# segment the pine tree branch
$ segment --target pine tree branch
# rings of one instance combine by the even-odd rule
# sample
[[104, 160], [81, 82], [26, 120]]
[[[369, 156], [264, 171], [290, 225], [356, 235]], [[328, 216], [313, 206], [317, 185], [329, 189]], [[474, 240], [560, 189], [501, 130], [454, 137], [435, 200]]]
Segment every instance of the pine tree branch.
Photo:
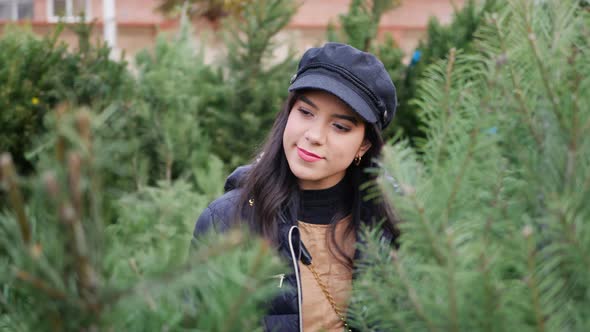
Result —
[[[383, 296], [387, 294], [386, 292], [383, 292], [383, 290], [376, 287], [364, 287], [363, 291], [369, 292], [371, 296], [371, 301], [376, 301], [383, 310], [387, 309], [391, 309], [391, 304], [384, 301]], [[394, 315], [393, 314], [396, 324], [396, 328], [400, 331], [410, 331], [403, 320]], [[366, 324], [362, 326], [357, 326], [358, 330], [363, 331], [371, 331], [375, 327], [371, 327]], [[386, 281], [393, 282], [392, 278], [386, 278]], [[365, 320], [362, 320], [362, 324], [366, 322]], [[399, 285], [393, 285], [394, 288]]]
[[[250, 287], [244, 284], [232, 306], [229, 310], [229, 316], [226, 321], [227, 322], [224, 326], [223, 332], [229, 332], [240, 327], [235, 325], [240, 323], [239, 316], [240, 309], [244, 304], [244, 303], [252, 293], [256, 290], [257, 286]], [[263, 244], [260, 248], [247, 274], [248, 278], [255, 274], [255, 273], [259, 268], [264, 258], [268, 255], [269, 249], [269, 245], [264, 241]]]
[[[490, 267], [490, 263], [487, 254], [488, 243], [485, 239], [487, 238], [484, 234], [484, 240], [487, 243], [482, 247], [484, 248], [480, 254], [479, 265], [479, 272], [483, 275], [484, 279], [485, 299], [484, 305], [486, 314], [485, 313], [484, 318], [487, 318], [485, 322], [483, 327], [485, 332], [491, 332], [495, 331], [494, 326], [494, 322], [495, 322], [493, 314], [496, 310], [497, 303], [493, 300], [498, 297], [493, 287], [493, 281], [491, 280]], [[488, 225], [491, 224], [491, 218], [488, 218], [486, 225], [486, 229], [489, 229]]]
[[[576, 237], [576, 230], [573, 223], [568, 220], [568, 214], [561, 209], [548, 209], [558, 220], [563, 229], [563, 234], [565, 234], [565, 239], [567, 243], [574, 247], [573, 253], [582, 253], [581, 258], [583, 259], [585, 267], [590, 267], [590, 256], [585, 254], [586, 251], [584, 247]], [[576, 214], [570, 214], [572, 219]]]
[[482, 97], [480, 101], [480, 109], [484, 110], [490, 114], [493, 110], [491, 103], [490, 104], [491, 98], [491, 91], [497, 90], [497, 79], [499, 75], [499, 64], [504, 62], [504, 59], [502, 57], [498, 57], [496, 61], [495, 71], [494, 69], [493, 75], [486, 80], [486, 86], [485, 93]]
[[95, 272], [94, 268], [90, 263], [88, 256], [87, 244], [85, 232], [78, 216], [70, 203], [67, 202], [62, 206], [60, 216], [63, 223], [69, 227], [70, 244], [72, 242], [73, 255], [76, 261], [77, 279], [80, 294], [87, 304], [94, 303], [96, 300], [94, 294], [98, 286], [98, 277]]
[[448, 281], [449, 295], [450, 301], [449, 312], [451, 323], [451, 330], [455, 332], [459, 332], [460, 330], [458, 322], [457, 299], [455, 273], [455, 256], [453, 238], [453, 233], [449, 228], [446, 232], [447, 242], [449, 253], [447, 261], [448, 275]]
[[538, 332], [545, 332], [545, 320], [543, 316], [540, 300], [539, 290], [539, 286], [535, 276], [536, 274], [536, 253], [535, 244], [532, 236], [533, 230], [531, 226], [527, 224], [523, 231], [524, 236], [527, 243], [528, 250], [527, 265], [528, 271], [527, 284], [531, 291], [531, 298], [532, 296], [534, 314], [536, 322], [536, 328]]
[[[142, 273], [137, 265], [136, 261], [134, 258], [130, 258], [127, 262], [132, 271], [133, 271], [138, 278], [143, 278], [143, 273]], [[156, 302], [151, 295], [146, 293], [147, 294], [141, 294], [144, 296], [145, 300], [146, 303], [151, 310], [155, 312], [157, 308]]]
[[14, 273], [16, 278], [29, 284], [33, 287], [45, 293], [52, 298], [59, 300], [63, 300], [67, 298], [66, 294], [54, 288], [47, 284], [42, 280], [25, 271], [15, 268], [14, 269]]
[[[578, 95], [580, 84], [582, 78], [578, 72], [574, 72], [574, 77], [570, 81], [572, 85], [571, 88], [572, 111], [571, 126], [572, 130], [570, 140], [568, 146], [567, 157], [565, 161], [564, 174], [564, 190], [571, 186], [575, 172], [577, 153], [577, 144], [580, 133], [579, 121], [580, 107], [578, 101]], [[575, 247], [574, 251], [579, 253], [584, 252], [583, 247], [579, 242], [576, 236], [576, 231], [573, 224], [569, 222], [565, 212], [560, 209], [552, 211], [559, 221], [563, 228], [563, 234], [565, 234], [566, 242]], [[577, 46], [573, 46], [571, 55], [568, 58], [568, 64], [571, 66], [575, 65], [578, 52]], [[539, 62], [538, 52], [536, 45], [533, 40], [531, 46]], [[585, 255], [581, 255], [584, 261], [586, 266], [590, 266], [590, 259]], [[586, 189], [590, 184], [590, 177], [585, 183]], [[546, 69], [540, 63], [539, 65], [543, 73]], [[565, 124], [560, 127], [564, 130]], [[530, 28], [530, 23], [528, 20], [527, 23]], [[550, 87], [546, 84], [546, 89]], [[582, 128], [583, 133], [586, 128]]]
[[195, 269], [194, 267], [207, 262], [212, 259], [233, 250], [244, 244], [245, 239], [242, 233], [235, 231], [230, 231], [224, 237], [224, 241], [215, 244], [200, 248], [197, 252], [193, 253], [186, 263], [176, 269], [173, 269], [154, 277], [140, 282], [129, 288], [118, 290], [111, 290], [105, 293], [102, 299], [103, 306], [115, 303], [130, 296], [140, 293], [144, 290], [148, 290], [153, 288], [158, 285], [164, 285], [171, 284], [175, 281], [185, 276], [185, 274]]
[[409, 279], [408, 279], [404, 269], [400, 262], [396, 252], [392, 250], [390, 254], [391, 259], [402, 282], [408, 293], [411, 302], [414, 309], [420, 318], [426, 323], [428, 330], [432, 332], [437, 331], [432, 321], [428, 317], [425, 313], [420, 303], [419, 298], [415, 290], [410, 283]]
[[165, 165], [165, 178], [168, 184], [170, 184], [172, 180], [172, 169], [173, 159], [172, 154], [169, 150], [167, 154], [166, 152]]
[[62, 103], [58, 105], [55, 113], [56, 115], [56, 125], [57, 137], [55, 143], [56, 146], [55, 151], [55, 156], [56, 160], [60, 165], [64, 165], [65, 161], [66, 141], [61, 131], [60, 125], [63, 123], [65, 114], [67, 110], [68, 106], [66, 103]]
[[435, 160], [437, 160], [438, 164], [442, 163], [442, 159], [445, 152], [446, 141], [446, 137], [448, 133], [449, 127], [449, 123], [451, 118], [450, 99], [450, 92], [452, 84], [452, 75], [456, 58], [456, 48], [451, 48], [449, 52], [448, 60], [446, 68], [445, 83], [444, 113], [445, 118], [443, 124], [443, 131], [441, 137], [438, 138], [438, 145], [437, 152]]
[[[480, 255], [478, 270], [483, 277], [484, 291], [484, 305], [485, 311], [482, 329], [486, 332], [493, 332], [500, 329], [496, 325], [497, 320], [494, 314], [497, 310], [499, 294], [495, 291], [491, 273], [490, 259], [488, 256], [488, 249], [491, 243], [490, 235], [492, 234], [492, 225], [494, 221], [491, 214], [489, 214], [484, 225], [483, 232], [483, 246]], [[495, 210], [498, 206], [503, 187], [503, 180], [505, 168], [503, 168], [498, 175], [498, 180], [494, 189], [493, 198], [490, 203], [491, 210]], [[498, 66], [495, 67], [493, 79], [488, 79], [486, 83], [487, 85], [486, 93], [480, 105], [481, 109], [486, 109], [491, 110], [488, 104], [490, 100], [490, 91], [494, 91], [495, 81], [499, 73]], [[506, 213], [506, 206], [502, 205], [502, 212], [505, 220], [509, 219]], [[499, 59], [498, 63], [504, 60]], [[472, 131], [471, 135], [475, 134]]]
[[529, 11], [525, 9], [524, 14], [525, 23], [527, 27], [529, 45], [534, 56], [538, 67], [542, 77], [543, 85], [549, 97], [551, 103], [553, 107], [553, 112], [558, 121], [560, 127], [564, 133], [567, 132], [567, 129], [564, 122], [564, 118], [560, 111], [558, 104], [560, 103], [551, 85], [551, 81], [547, 70], [543, 64], [536, 41], [536, 36], [531, 25]]
[[[539, 149], [541, 149], [543, 145], [543, 139], [541, 135], [535, 130], [533, 121], [532, 120], [532, 113], [526, 104], [520, 85], [518, 83], [515, 70], [510, 59], [506, 61], [509, 68], [511, 80], [514, 87], [514, 94], [520, 106], [521, 113], [525, 116], [527, 126], [529, 130], [536, 142]], [[506, 45], [506, 41], [503, 34], [498, 21], [497, 14], [492, 14], [492, 22], [496, 30], [497, 35], [500, 42], [502, 53], [508, 56], [508, 51]]]
[[[478, 269], [483, 277], [484, 291], [484, 305], [485, 311], [482, 329], [486, 332], [493, 332], [499, 329], [496, 325], [497, 320], [494, 314], [497, 310], [499, 294], [495, 291], [491, 272], [490, 259], [488, 255], [488, 249], [491, 243], [490, 235], [492, 234], [492, 225], [494, 221], [491, 214], [488, 214], [483, 230], [483, 248], [480, 253], [478, 262], [479, 264]], [[489, 92], [494, 90], [496, 80], [499, 74], [498, 65], [496, 65], [493, 78], [486, 81], [487, 87], [485, 94], [480, 105], [481, 109], [492, 110], [489, 106], [490, 96]], [[502, 168], [498, 175], [498, 179], [493, 194], [493, 198], [490, 203], [491, 210], [497, 209], [503, 187], [503, 180], [505, 168]], [[506, 213], [506, 206], [502, 205], [502, 212], [505, 220], [509, 219]], [[497, 62], [499, 64], [505, 60], [500, 58]], [[474, 130], [470, 135], [475, 135]], [[459, 174], [463, 173], [462, 170]]]
[[[583, 189], [582, 193], [584, 194], [589, 192], [590, 190], [590, 173], [585, 175], [587, 176], [586, 177], [584, 181]], [[584, 205], [585, 202], [581, 204], [581, 206], [585, 206]]]
[[0, 317], [8, 312], [12, 311], [11, 310], [11, 307], [5, 297], [3, 293], [0, 292]]
[[82, 199], [81, 182], [80, 184], [81, 176], [81, 159], [77, 153], [71, 153], [68, 157], [68, 180], [69, 190], [75, 212], [79, 216], [83, 215]]
[[[80, 216], [84, 215], [82, 196], [82, 189], [80, 185], [81, 173], [81, 168], [84, 167], [91, 173], [91, 169], [93, 162], [93, 155], [91, 131], [90, 114], [86, 111], [81, 111], [76, 114], [76, 122], [77, 130], [81, 140], [84, 156], [87, 158], [82, 158], [77, 154], [70, 155], [69, 166], [70, 172], [74, 173], [70, 180], [70, 190], [73, 195], [73, 201], [77, 214]], [[93, 174], [90, 174], [91, 184], [94, 179]]]
[[448, 226], [450, 216], [452, 207], [456, 197], [458, 193], [463, 179], [465, 175], [468, 164], [472, 161], [476, 143], [477, 134], [479, 130], [479, 125], [470, 132], [470, 142], [467, 153], [461, 165], [454, 182], [453, 185], [451, 194], [447, 202], [447, 205], [445, 211], [445, 227]]
[[[392, 290], [400, 287], [397, 279], [389, 277], [391, 274], [391, 266], [388, 259], [383, 260], [380, 254], [382, 248], [374, 241], [368, 241], [369, 246], [366, 251], [373, 253], [379, 253], [378, 258], [379, 264], [371, 265], [371, 269], [377, 267], [378, 271], [374, 274], [380, 279], [374, 278], [368, 279], [366, 277], [362, 279], [363, 283], [362, 288], [359, 292], [367, 293], [369, 300], [371, 304], [376, 303], [378, 307], [372, 312], [378, 312], [382, 315], [387, 310], [396, 310], [388, 300], [390, 293], [383, 290]], [[395, 321], [395, 327], [401, 331], [413, 331], [407, 325], [405, 321], [397, 315], [390, 315]], [[372, 331], [376, 330], [377, 326], [369, 326], [367, 320], [360, 318], [362, 325], [356, 326], [358, 331]], [[364, 237], [376, 239], [374, 234], [367, 232]], [[373, 282], [379, 283], [383, 287], [376, 287], [372, 286]], [[371, 310], [367, 313], [371, 316]], [[376, 321], [382, 322], [381, 318]], [[365, 301], [362, 301], [363, 306]], [[390, 252], [390, 258], [392, 257]], [[367, 275], [365, 270], [365, 275]], [[381, 330], [385, 328], [384, 326]]]
[[9, 303], [5, 296], [0, 291], [0, 319], [7, 316], [8, 322], [3, 320], [0, 326], [0, 331], [21, 332], [30, 332], [30, 329], [26, 326], [24, 321], [18, 317], [19, 312], [15, 308], [15, 303]]
[[[46, 171], [42, 176], [42, 179], [49, 202], [56, 207], [56, 215], [59, 216], [61, 212], [61, 190], [54, 173], [50, 171]], [[54, 269], [50, 262], [45, 259], [37, 259], [41, 271], [45, 273], [44, 277], [48, 277], [55, 285], [68, 283], [67, 277], [69, 273], [69, 269], [65, 271], [62, 276]], [[64, 241], [66, 248], [65, 252], [70, 252], [69, 247], [72, 241]], [[44, 253], [40, 250], [39, 257]]]
[[0, 162], [1, 178], [8, 190], [10, 202], [15, 212], [21, 235], [23, 242], [27, 245], [29, 245], [31, 241], [31, 233], [30, 226], [25, 213], [24, 201], [16, 180], [16, 172], [10, 154], [5, 153], [0, 156]]
[[[580, 84], [582, 78], [579, 72], [575, 72], [571, 89], [572, 95], [571, 97], [573, 105], [571, 124], [572, 132], [568, 150], [568, 156], [565, 169], [565, 177], [564, 185], [571, 185], [575, 171], [577, 154], [577, 145], [579, 137], [579, 120], [580, 108], [578, 102], [578, 95]], [[573, 66], [576, 62], [577, 54], [578, 56], [577, 48], [573, 47], [571, 55], [568, 60], [568, 64]]]
[[[492, 332], [500, 329], [494, 329], [494, 322], [496, 322], [493, 314], [497, 308], [497, 302], [494, 300], [499, 298], [498, 294], [494, 290], [490, 267], [490, 261], [488, 257], [488, 249], [491, 243], [490, 234], [492, 234], [492, 226], [493, 220], [490, 214], [487, 219], [483, 231], [483, 248], [480, 254], [479, 265], [479, 271], [484, 276], [485, 300], [486, 315], [483, 316], [487, 319], [484, 326], [484, 330], [487, 332]], [[503, 188], [503, 173], [501, 173], [497, 182], [497, 185], [494, 190], [493, 200], [490, 203], [490, 207], [493, 209], [497, 208]]]
[[[102, 211], [102, 192], [100, 177], [94, 166], [95, 156], [93, 146], [91, 114], [86, 110], [82, 110], [76, 114], [76, 123], [78, 132], [81, 139], [85, 154], [82, 160], [88, 178], [90, 183], [90, 189], [86, 191], [89, 205], [90, 219], [93, 223], [94, 229], [90, 230], [92, 233], [95, 247], [93, 249], [97, 252], [103, 252], [100, 246], [103, 242]], [[81, 209], [78, 216], [83, 216]]]
[[419, 219], [421, 224], [426, 232], [428, 238], [428, 242], [430, 245], [438, 264], [440, 265], [444, 264], [445, 260], [444, 255], [440, 251], [436, 244], [437, 243], [437, 239], [430, 227], [430, 223], [426, 220], [425, 211], [424, 207], [420, 205], [414, 192], [410, 194], [411, 199], [415, 207], [419, 214]]
[[580, 131], [581, 133], [585, 133], [590, 130], [590, 117], [589, 117], [584, 125], [583, 125], [581, 130]]
[[[81, 222], [84, 215], [83, 203], [84, 199], [81, 186], [82, 174], [82, 165], [86, 168], [90, 174], [91, 192], [100, 189], [95, 187], [97, 178], [92, 170], [93, 164], [93, 158], [90, 114], [86, 111], [80, 111], [75, 116], [76, 129], [81, 142], [82, 152], [86, 156], [84, 163], [78, 152], [73, 152], [68, 155], [67, 162], [67, 168], [69, 196], [69, 200], [59, 203], [58, 215], [63, 224], [68, 228], [69, 241], [67, 243], [72, 244], [73, 254], [77, 275], [78, 290], [88, 306], [96, 308], [96, 292], [98, 285], [98, 276], [89, 258], [88, 242], [86, 238], [85, 230]], [[91, 211], [97, 219], [100, 214], [94, 202], [95, 196], [91, 196]], [[59, 186], [55, 183], [51, 184], [47, 182], [50, 191], [59, 191]], [[100, 230], [95, 229], [95, 234], [100, 237]]]

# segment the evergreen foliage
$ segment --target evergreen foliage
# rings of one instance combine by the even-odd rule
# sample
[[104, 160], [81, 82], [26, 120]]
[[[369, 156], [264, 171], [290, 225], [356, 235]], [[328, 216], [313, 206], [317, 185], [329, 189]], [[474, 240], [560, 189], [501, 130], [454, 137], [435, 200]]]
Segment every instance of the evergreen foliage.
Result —
[[482, 1], [468, 0], [461, 9], [454, 12], [452, 22], [447, 26], [441, 24], [436, 17], [432, 17], [428, 24], [425, 40], [420, 42], [410, 63], [406, 69], [402, 80], [399, 81], [399, 87], [403, 92], [403, 98], [400, 97], [399, 113], [403, 121], [411, 123], [413, 127], [401, 125], [407, 131], [406, 136], [410, 138], [410, 142], [415, 145], [424, 139], [426, 130], [419, 114], [422, 110], [413, 102], [418, 96], [420, 82], [427, 74], [426, 69], [431, 65], [445, 58], [452, 48], [468, 53], [475, 53], [479, 52], [474, 45], [476, 31], [482, 25], [485, 15], [497, 9], [499, 5], [497, 0], [486, 0]]
[[289, 79], [296, 70], [296, 64], [293, 58], [293, 51], [288, 51], [285, 57], [277, 61], [274, 53], [279, 45], [274, 38], [278, 32], [286, 26], [297, 9], [293, 0], [255, 0], [244, 9], [237, 18], [225, 22], [227, 55], [224, 72], [225, 78], [223, 87], [225, 104], [215, 108], [207, 108], [204, 120], [205, 126], [213, 140], [215, 151], [230, 169], [251, 159], [257, 147], [262, 143], [264, 136], [270, 129], [276, 115], [286, 98]]
[[418, 48], [421, 52], [420, 61], [416, 64], [420, 69], [424, 70], [428, 65], [446, 57], [451, 48], [459, 49], [469, 53], [474, 52], [474, 46], [475, 32], [483, 23], [485, 14], [498, 9], [498, 0], [486, 0], [482, 1], [468, 0], [460, 10], [454, 12], [453, 18], [451, 22], [448, 26], [443, 26], [436, 17], [431, 17], [428, 24], [426, 40], [420, 43]]
[[381, 16], [387, 11], [398, 5], [400, 1], [392, 0], [353, 0], [350, 5], [349, 12], [340, 16], [340, 21], [345, 38], [345, 43], [349, 44], [354, 47], [366, 51], [371, 51], [372, 41], [376, 38]]
[[[584, 92], [590, 88], [590, 37], [590, 17], [588, 12], [579, 10], [577, 1], [558, 1], [507, 0], [499, 2], [498, 11], [489, 15], [477, 34], [479, 54], [473, 55], [451, 49], [447, 58], [428, 68], [419, 89], [418, 105], [427, 128], [427, 141], [416, 150], [403, 141], [388, 148], [384, 165], [389, 175], [381, 184], [403, 220], [400, 250], [389, 251], [374, 240], [369, 241], [363, 275], [357, 280], [351, 311], [356, 325], [363, 330], [438, 331], [587, 331], [590, 327], [589, 267], [590, 237], [588, 201], [590, 197], [590, 96]], [[368, 230], [368, 239], [374, 238]]]
[[89, 42], [92, 25], [82, 22], [72, 26], [79, 39], [79, 47], [73, 52], [68, 52], [66, 44], [57, 40], [64, 26], [58, 26], [53, 34], [40, 39], [36, 37], [26, 28], [8, 27], [0, 40], [0, 110], [0, 128], [4, 134], [0, 138], [0, 151], [10, 151], [19, 170], [28, 173], [33, 171], [29, 153], [36, 145], [38, 136], [45, 132], [44, 117], [60, 103], [91, 106], [100, 111], [115, 101], [122, 105], [130, 94], [130, 77], [127, 71], [127, 64], [123, 61], [116, 62], [109, 59], [110, 49], [105, 45], [101, 44], [94, 46]]
[[122, 107], [130, 100], [133, 94], [132, 78], [127, 68], [127, 62], [123, 60], [124, 54], [117, 60], [111, 59], [111, 49], [106, 43], [98, 41], [94, 42], [91, 39], [95, 23], [82, 21], [67, 27], [75, 33], [78, 39], [78, 46], [63, 59], [63, 75], [62, 79], [65, 83], [61, 90], [65, 97], [63, 101], [80, 106], [88, 106], [100, 112], [112, 104]]
[[[137, 56], [137, 78], [127, 92], [116, 84], [117, 75], [102, 86], [92, 84], [101, 81], [102, 69], [115, 70], [107, 64], [93, 66], [93, 60], [109, 54], [97, 52], [87, 42], [71, 55], [64, 48], [61, 60], [68, 69], [77, 68], [77, 61], [88, 66], [88, 71], [79, 70], [73, 80], [80, 90], [67, 96], [68, 103], [54, 103], [43, 119], [43, 126], [34, 136], [35, 148], [26, 150], [37, 172], [27, 177], [18, 178], [7, 155], [2, 158], [2, 188], [12, 208], [0, 216], [0, 268], [2, 291], [0, 298], [0, 330], [15, 331], [123, 330], [127, 331], [182, 330], [230, 331], [239, 329], [260, 330], [259, 318], [264, 308], [261, 304], [277, 290], [275, 282], [269, 282], [280, 264], [269, 246], [244, 232], [231, 232], [222, 238], [214, 235], [198, 244], [192, 252], [188, 250], [195, 218], [212, 199], [220, 194], [226, 170], [216, 155], [211, 132], [203, 129], [207, 117], [210, 128], [224, 128], [210, 114], [225, 109], [237, 90], [248, 98], [248, 90], [232, 88], [240, 85], [233, 74], [248, 71], [241, 63], [254, 64], [261, 72], [289, 78], [276, 67], [262, 68], [271, 36], [279, 30], [284, 16], [264, 21], [272, 23], [266, 44], [253, 49], [248, 61], [236, 60], [234, 72], [204, 64], [204, 50], [196, 51], [188, 22], [184, 20], [179, 36], [169, 43], [161, 36], [153, 52], [145, 52]], [[271, 81], [263, 84], [249, 83], [252, 89], [259, 87], [253, 94], [276, 89]], [[90, 105], [94, 117], [86, 111], [74, 116], [70, 105]], [[104, 102], [88, 101], [93, 89]], [[88, 30], [80, 29], [79, 34], [88, 36]], [[126, 104], [124, 94], [134, 101]], [[252, 43], [258, 41], [251, 30]]]
[[[213, 198], [219, 196], [227, 169], [216, 155], [224, 156], [235, 165], [246, 161], [260, 139], [254, 136], [265, 132], [284, 97], [288, 78], [295, 67], [290, 53], [283, 63], [269, 64], [275, 45], [272, 38], [288, 21], [294, 10], [291, 1], [257, 1], [252, 10], [244, 11], [241, 22], [247, 21], [248, 33], [228, 37], [232, 50], [227, 63], [211, 65], [204, 63], [204, 51], [195, 49], [188, 22], [184, 19], [179, 36], [169, 43], [162, 36], [153, 51], [137, 55], [137, 77], [131, 80], [124, 63], [108, 60], [109, 50], [89, 43], [91, 25], [75, 26], [82, 42], [73, 53], [62, 47], [47, 65], [47, 76], [62, 85], [44, 85], [41, 79], [35, 81], [23, 100], [55, 91], [55, 99], [37, 121], [42, 124], [31, 136], [31, 145], [21, 147], [33, 171], [22, 177], [17, 176], [12, 159], [3, 154], [0, 173], [2, 201], [11, 208], [0, 211], [0, 331], [60, 331], [103, 330], [107, 331], [198, 330], [215, 331], [260, 330], [261, 303], [278, 290], [273, 279], [279, 265], [269, 246], [244, 232], [237, 231], [203, 240], [188, 252], [195, 218]], [[48, 40], [31, 37], [32, 49], [44, 54], [54, 52]], [[13, 39], [3, 36], [0, 42], [24, 43], [18, 34]], [[7, 61], [18, 62], [11, 54], [0, 52]], [[252, 141], [237, 139], [245, 130]], [[10, 110], [17, 99], [4, 99]], [[21, 78], [18, 73], [11, 73], [13, 81]], [[30, 56], [39, 62], [41, 57], [34, 53]], [[64, 89], [64, 82], [76, 88]]]
[[[171, 14], [183, 7], [188, 10], [187, 13], [190, 17], [197, 16], [201, 16], [205, 17], [211, 21], [214, 22], [222, 17], [239, 14], [252, 0], [174, 0], [159, 0], [158, 10], [166, 14]], [[191, 7], [186, 8], [187, 5]]]
[[144, 51], [138, 55], [136, 61], [138, 69], [137, 80], [138, 100], [135, 106], [137, 121], [137, 133], [141, 138], [141, 147], [135, 155], [137, 173], [142, 176], [138, 183], [144, 183], [149, 179], [155, 180], [164, 179], [168, 181], [181, 178], [190, 178], [205, 191], [215, 195], [220, 194], [221, 187], [214, 189], [207, 183], [213, 178], [217, 187], [223, 180], [224, 172], [222, 163], [213, 151], [212, 140], [203, 127], [206, 109], [214, 107], [216, 111], [220, 111], [225, 93], [222, 74], [204, 63], [204, 50], [196, 50], [193, 32], [189, 21], [184, 16], [179, 33], [173, 41], [167, 41], [163, 35], [159, 37], [153, 52]]
[[403, 83], [406, 78], [406, 73], [407, 67], [403, 62], [404, 53], [398, 46], [391, 36], [387, 35], [383, 42], [375, 45], [372, 51], [383, 63], [390, 75], [396, 87], [398, 103], [394, 119], [395, 119], [382, 134], [386, 140], [396, 140], [403, 137], [411, 140], [419, 134], [417, 114], [408, 112], [404, 106], [407, 102], [408, 94], [409, 93]]
[[[260, 304], [277, 290], [275, 283], [268, 283], [269, 277], [276, 274], [280, 264], [267, 244], [236, 229], [222, 237], [213, 235], [196, 244], [194, 251], [188, 252], [194, 218], [208, 201], [208, 197], [194, 191], [191, 185], [182, 181], [164, 182], [155, 187], [146, 187], [134, 193], [123, 194], [110, 204], [117, 206], [118, 223], [106, 226], [101, 201], [114, 198], [104, 192], [101, 183], [106, 148], [112, 143], [92, 139], [105, 123], [85, 110], [77, 113], [68, 112], [56, 121], [57, 128], [52, 131], [55, 150], [40, 158], [40, 174], [22, 178], [17, 176], [10, 156], [4, 153], [0, 159], [2, 189], [8, 193], [11, 209], [0, 214], [0, 285], [0, 330], [7, 331], [122, 331], [186, 330], [229, 331], [239, 329], [257, 330], [263, 308]], [[22, 194], [23, 187], [31, 193], [27, 200]]]
[[55, 87], [60, 83], [60, 64], [66, 53], [66, 46], [56, 41], [57, 33], [42, 40], [37, 39], [30, 31], [18, 30], [13, 27], [7, 27], [0, 41], [0, 108], [3, 112], [0, 112], [0, 150], [11, 152], [19, 169], [23, 171], [30, 171], [32, 165], [25, 159], [25, 152], [32, 148], [34, 137], [43, 130], [43, 117], [57, 102], [61, 96]]

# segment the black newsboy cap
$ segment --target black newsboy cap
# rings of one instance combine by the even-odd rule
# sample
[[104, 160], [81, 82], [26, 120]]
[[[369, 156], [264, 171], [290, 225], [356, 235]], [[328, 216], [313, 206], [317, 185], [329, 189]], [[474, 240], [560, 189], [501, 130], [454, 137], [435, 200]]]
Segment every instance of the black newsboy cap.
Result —
[[382, 62], [375, 56], [369, 53], [361, 51], [349, 45], [338, 43], [326, 43], [323, 47], [308, 49], [302, 57], [299, 64], [297, 73], [292, 77], [289, 92], [304, 89], [319, 89], [330, 93], [340, 98], [369, 123], [376, 123], [383, 130], [391, 121], [395, 112], [397, 104], [396, 88]]

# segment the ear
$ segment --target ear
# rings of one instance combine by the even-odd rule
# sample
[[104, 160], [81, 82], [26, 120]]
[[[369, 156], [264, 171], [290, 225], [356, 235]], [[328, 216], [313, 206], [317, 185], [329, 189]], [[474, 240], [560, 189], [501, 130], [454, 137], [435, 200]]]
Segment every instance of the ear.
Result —
[[356, 156], [360, 156], [361, 157], [369, 150], [372, 145], [372, 144], [368, 139], [364, 139], [362, 143], [357, 152]]

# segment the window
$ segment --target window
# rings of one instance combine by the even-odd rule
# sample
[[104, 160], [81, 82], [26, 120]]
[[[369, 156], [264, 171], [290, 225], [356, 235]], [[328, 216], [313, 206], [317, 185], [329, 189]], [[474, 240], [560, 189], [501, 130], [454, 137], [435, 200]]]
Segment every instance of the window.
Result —
[[0, 20], [12, 20], [33, 19], [33, 0], [0, 0]]
[[91, 7], [90, 4], [90, 0], [48, 0], [48, 5], [47, 5], [49, 21], [57, 21], [62, 20], [68, 22], [73, 22], [78, 21], [81, 16], [83, 16], [86, 18], [90, 17], [89, 12]]

